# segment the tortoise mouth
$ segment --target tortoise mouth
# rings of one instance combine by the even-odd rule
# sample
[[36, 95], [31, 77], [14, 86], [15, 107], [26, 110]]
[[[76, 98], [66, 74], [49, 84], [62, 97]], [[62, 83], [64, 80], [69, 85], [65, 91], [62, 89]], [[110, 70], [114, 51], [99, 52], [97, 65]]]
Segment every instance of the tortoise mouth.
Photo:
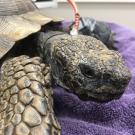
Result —
[[85, 91], [86, 92], [79, 95], [78, 96], [81, 100], [86, 101], [90, 101], [90, 100], [98, 102], [108, 102], [115, 99], [119, 99], [122, 95], [124, 92], [124, 88], [118, 89], [113, 86], [109, 85], [111, 86], [102, 86], [98, 88], [94, 91], [87, 90], [87, 93], [85, 89]]
[[101, 93], [103, 94], [99, 93], [101, 94], [97, 93], [99, 94], [95, 93], [90, 93], [87, 95], [88, 94], [83, 94], [78, 96], [81, 100], [85, 101], [89, 101], [92, 100], [90, 101], [101, 102], [108, 102], [115, 99], [118, 99], [122, 96], [123, 92], [121, 93], [114, 94], [106, 93]]

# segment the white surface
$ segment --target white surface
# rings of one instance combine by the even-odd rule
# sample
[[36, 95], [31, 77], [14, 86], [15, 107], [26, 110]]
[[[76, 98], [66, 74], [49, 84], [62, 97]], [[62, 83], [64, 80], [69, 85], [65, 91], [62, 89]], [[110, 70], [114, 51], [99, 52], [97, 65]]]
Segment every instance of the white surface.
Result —
[[46, 2], [36, 2], [36, 0], [33, 0], [36, 4], [38, 8], [43, 8], [52, 7], [56, 7], [57, 6], [57, 2], [56, 1], [58, 0], [54, 0]]
[[[135, 3], [135, 0], [75, 0], [75, 2], [82, 2], [80, 3], [88, 2], [86, 3], [90, 2], [95, 3], [101, 3], [99, 2], [106, 3]], [[67, 2], [67, 0], [56, 0], [59, 2]]]
[[52, 7], [56, 7], [57, 5], [57, 3], [55, 2], [36, 2], [37, 7], [40, 8]]

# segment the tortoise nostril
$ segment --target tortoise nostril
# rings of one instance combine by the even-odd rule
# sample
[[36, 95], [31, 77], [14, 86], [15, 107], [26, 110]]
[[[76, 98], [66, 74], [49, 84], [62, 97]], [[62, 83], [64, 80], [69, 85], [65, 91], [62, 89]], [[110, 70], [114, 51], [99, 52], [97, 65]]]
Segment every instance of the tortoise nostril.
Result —
[[80, 66], [79, 64], [82, 74], [83, 74], [87, 77], [91, 77], [95, 76], [95, 71], [89, 67], [89, 65], [80, 64]]
[[124, 77], [118, 80], [120, 81], [118, 81], [121, 85], [122, 88], [124, 88], [128, 85], [131, 78], [130, 76], [122, 76]]

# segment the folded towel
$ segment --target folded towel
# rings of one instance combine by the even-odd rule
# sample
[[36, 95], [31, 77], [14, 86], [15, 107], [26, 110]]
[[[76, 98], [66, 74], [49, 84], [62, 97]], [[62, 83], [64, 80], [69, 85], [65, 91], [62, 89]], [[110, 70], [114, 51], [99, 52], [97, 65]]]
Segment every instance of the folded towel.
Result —
[[109, 23], [109, 25], [111, 29], [115, 34], [114, 40], [115, 44], [115, 46], [122, 55], [127, 65], [131, 71], [132, 75], [132, 79], [127, 87], [125, 92], [121, 98], [107, 103], [98, 103], [91, 101], [82, 101], [75, 95], [71, 93], [66, 92], [63, 88], [57, 87], [54, 90], [54, 105], [55, 111], [62, 128], [62, 135], [135, 135], [135, 31], [129, 29], [122, 26], [116, 25], [118, 24]]

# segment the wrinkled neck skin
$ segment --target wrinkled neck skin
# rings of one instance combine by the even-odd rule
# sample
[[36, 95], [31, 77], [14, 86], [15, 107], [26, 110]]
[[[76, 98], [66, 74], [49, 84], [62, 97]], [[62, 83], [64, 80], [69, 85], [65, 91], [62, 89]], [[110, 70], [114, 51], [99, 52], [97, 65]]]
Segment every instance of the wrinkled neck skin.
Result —
[[123, 93], [129, 82], [131, 78], [131, 74], [124, 62], [121, 56], [118, 52], [113, 50], [109, 50], [102, 42], [92, 37], [80, 35], [76, 36], [72, 36], [65, 33], [59, 32], [51, 32], [53, 31], [45, 33], [41, 32], [38, 37], [38, 44], [39, 52], [45, 63], [50, 64], [52, 71], [52, 75], [55, 82], [56, 83], [70, 92], [74, 93], [82, 100], [93, 100], [103, 102], [108, 101], [119, 98]]

